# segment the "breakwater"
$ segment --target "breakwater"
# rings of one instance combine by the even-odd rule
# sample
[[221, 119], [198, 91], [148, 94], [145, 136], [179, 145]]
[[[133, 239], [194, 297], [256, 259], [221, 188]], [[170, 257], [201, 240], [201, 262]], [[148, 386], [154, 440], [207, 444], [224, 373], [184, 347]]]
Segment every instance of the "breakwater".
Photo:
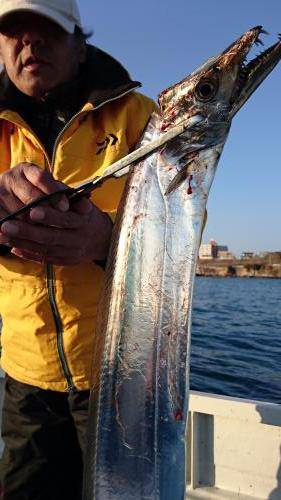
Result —
[[281, 252], [277, 252], [268, 255], [263, 258], [239, 259], [224, 260], [220, 259], [203, 259], [199, 260], [197, 268], [197, 276], [214, 277], [244, 277], [251, 278], [255, 277], [262, 278], [281, 278]]

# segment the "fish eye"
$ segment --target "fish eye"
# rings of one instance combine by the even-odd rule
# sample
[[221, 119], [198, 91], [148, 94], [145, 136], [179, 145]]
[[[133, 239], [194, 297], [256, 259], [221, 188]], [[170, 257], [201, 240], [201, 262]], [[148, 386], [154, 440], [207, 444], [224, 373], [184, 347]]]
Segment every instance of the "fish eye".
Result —
[[200, 81], [197, 85], [195, 89], [195, 95], [198, 100], [206, 102], [214, 98], [217, 92], [218, 88], [218, 81], [216, 80], [205, 79]]

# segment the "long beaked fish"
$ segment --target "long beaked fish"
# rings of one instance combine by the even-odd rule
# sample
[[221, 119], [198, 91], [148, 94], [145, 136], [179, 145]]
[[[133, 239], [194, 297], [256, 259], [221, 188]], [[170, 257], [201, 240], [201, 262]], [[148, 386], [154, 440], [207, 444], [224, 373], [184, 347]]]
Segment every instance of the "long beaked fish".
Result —
[[185, 79], [161, 93], [159, 97], [160, 112], [152, 115], [141, 141], [141, 146], [154, 140], [174, 126], [185, 122], [185, 132], [158, 151], [134, 166], [128, 178], [115, 226], [109, 258], [95, 339], [95, 350], [89, 419], [88, 450], [85, 467], [83, 500], [183, 500], [186, 496], [186, 434], [188, 407], [192, 295], [197, 260], [208, 195], [233, 117], [281, 59], [281, 40], [248, 63], [246, 57], [253, 45], [261, 43], [260, 36], [264, 31], [260, 25], [246, 32], [220, 55], [211, 59]]

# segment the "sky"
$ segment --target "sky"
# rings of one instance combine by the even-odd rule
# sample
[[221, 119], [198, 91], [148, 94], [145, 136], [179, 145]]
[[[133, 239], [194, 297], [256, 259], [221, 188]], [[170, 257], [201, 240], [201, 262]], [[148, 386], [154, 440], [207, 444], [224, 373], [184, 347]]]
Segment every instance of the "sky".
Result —
[[[92, 0], [78, 0], [84, 28], [95, 32], [89, 41], [100, 47], [121, 61], [129, 71], [133, 79], [141, 81], [143, 85], [142, 92], [155, 99], [162, 90], [182, 79], [208, 58], [221, 52], [247, 29], [257, 25], [263, 25], [270, 35], [262, 38], [266, 45], [274, 44], [281, 29], [281, 0], [202, 0], [198, 1], [178, 0], [144, 0], [137, 2], [130, 0], [99, 2]], [[210, 194], [208, 204], [208, 219], [203, 238], [204, 243], [213, 238], [220, 244], [226, 244], [237, 256], [243, 251], [281, 251], [281, 237], [280, 224], [281, 198], [280, 194], [281, 180], [280, 150], [281, 138], [281, 62], [234, 119], [228, 140], [226, 144]], [[253, 52], [253, 56], [259, 52], [257, 47]]]

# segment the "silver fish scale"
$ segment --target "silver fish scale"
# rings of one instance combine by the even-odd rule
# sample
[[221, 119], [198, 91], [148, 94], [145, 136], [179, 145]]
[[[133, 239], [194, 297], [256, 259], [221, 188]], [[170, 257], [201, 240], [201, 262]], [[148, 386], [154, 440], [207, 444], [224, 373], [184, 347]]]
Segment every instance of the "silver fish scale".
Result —
[[[185, 440], [188, 405], [188, 382], [190, 339], [190, 321], [194, 276], [207, 197], [222, 146], [202, 151], [197, 158], [198, 167], [192, 178], [193, 194], [188, 194], [188, 180], [167, 196], [166, 190], [179, 169], [177, 158], [169, 155], [169, 147], [153, 155], [135, 167], [130, 179], [121, 212], [122, 222], [117, 224], [110, 259], [112, 265], [107, 288], [107, 314], [102, 316], [100, 337], [106, 336], [98, 405], [96, 395], [92, 398], [92, 418], [95, 423], [95, 434], [90, 437], [90, 458], [88, 465], [86, 499], [107, 500], [159, 500], [183, 499], [185, 495]], [[141, 145], [153, 140], [159, 135], [160, 117], [153, 115]], [[178, 160], [191, 147], [183, 136]]]

